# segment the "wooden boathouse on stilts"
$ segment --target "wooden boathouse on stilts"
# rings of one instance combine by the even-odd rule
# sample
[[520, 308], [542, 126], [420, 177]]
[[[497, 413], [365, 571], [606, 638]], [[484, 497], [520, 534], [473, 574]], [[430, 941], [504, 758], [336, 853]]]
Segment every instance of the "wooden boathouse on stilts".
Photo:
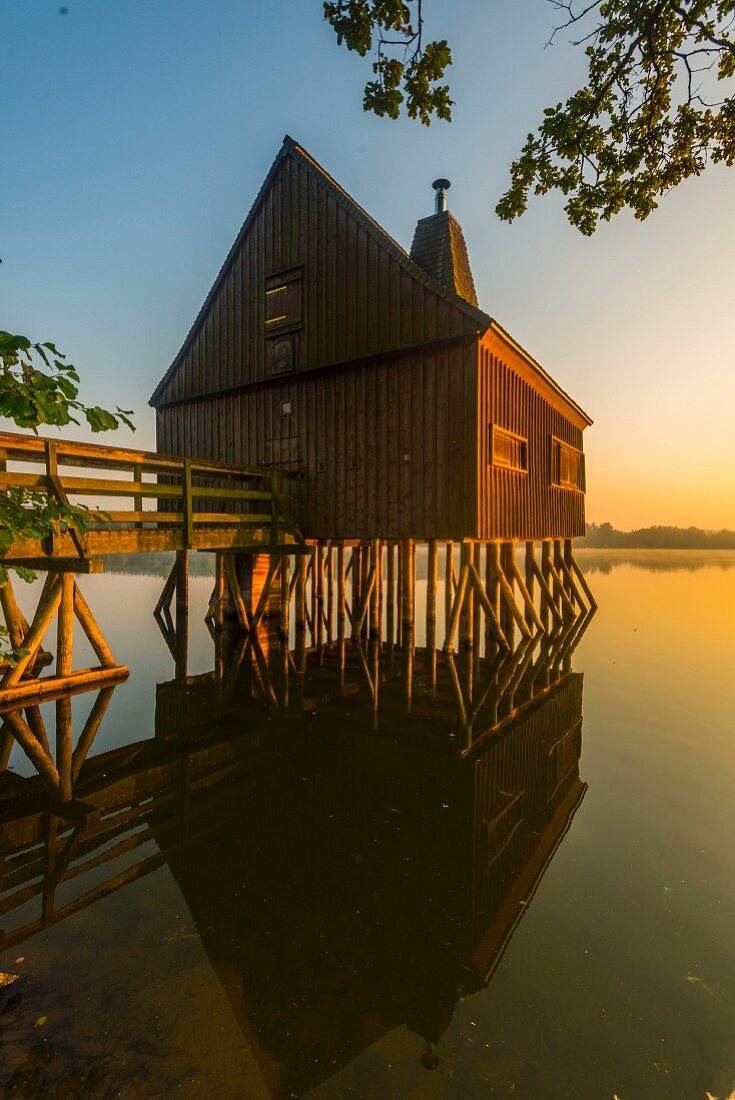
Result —
[[[105, 508], [85, 532], [58, 527], [51, 538], [15, 542], [0, 549], [0, 564], [45, 570], [46, 581], [30, 623], [20, 612], [9, 577], [0, 573], [0, 602], [18, 662], [0, 669], [0, 716], [60, 799], [68, 801], [75, 769], [68, 693], [94, 688], [102, 693], [128, 673], [116, 660], [77, 583], [76, 574], [102, 571], [105, 554], [174, 551], [176, 559], [155, 611], [181, 681], [187, 677], [188, 563], [192, 550], [215, 554], [215, 583], [206, 618], [216, 642], [217, 682], [227, 696], [247, 655], [278, 715], [303, 696], [308, 655], [321, 666], [335, 654], [342, 685], [348, 641], [369, 686], [376, 724], [381, 677], [391, 674], [397, 653], [405, 708], [412, 706], [416, 654], [426, 663], [431, 692], [438, 691], [437, 652], [441, 650], [471, 747], [473, 726], [493, 679], [492, 659], [510, 653], [509, 676], [525, 675], [532, 647], [542, 638], [548, 654], [570, 653], [596, 604], [574, 555], [573, 539], [584, 533], [584, 429], [592, 422], [581, 407], [478, 305], [462, 228], [447, 208], [447, 180], [436, 180], [435, 213], [418, 221], [410, 253], [405, 251], [294, 141], [287, 137], [181, 350], [152, 395], [158, 432], [156, 453], [0, 433], [0, 488], [18, 487]], [[73, 625], [77, 619], [100, 665], [73, 670]], [[56, 763], [52, 757], [37, 704], [57, 700]], [[41, 645], [54, 617], [57, 622], [56, 666], [50, 677], [37, 675], [53, 658]], [[270, 690], [269, 636], [280, 665], [278, 691]], [[240, 635], [226, 677], [224, 636]]]
[[[397, 244], [300, 145], [287, 136], [185, 342], [151, 397], [160, 453], [267, 467], [295, 474], [300, 534], [307, 556], [221, 552], [209, 618], [220, 625], [225, 614], [251, 632], [270, 608], [280, 607], [281, 633], [289, 631], [289, 602], [294, 602], [297, 652], [307, 631], [318, 653], [336, 625], [343, 643], [345, 608], [353, 639], [371, 639], [412, 652], [415, 630], [416, 546], [427, 545], [426, 648], [512, 649], [517, 638], [548, 632], [594, 606], [594, 600], [573, 552], [573, 538], [584, 533], [585, 473], [582, 431], [592, 422], [585, 412], [499, 324], [479, 308], [463, 232], [447, 205], [448, 180], [435, 180], [435, 212], [418, 221], [410, 253]], [[437, 596], [440, 571], [445, 580], [444, 634], [437, 642]]]

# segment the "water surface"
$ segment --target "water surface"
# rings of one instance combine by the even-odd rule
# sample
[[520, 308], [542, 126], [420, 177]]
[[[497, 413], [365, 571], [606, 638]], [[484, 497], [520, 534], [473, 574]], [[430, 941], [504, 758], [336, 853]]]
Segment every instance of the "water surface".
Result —
[[[34, 770], [16, 747], [4, 776], [0, 853], [0, 971], [15, 979], [0, 990], [0, 1085], [8, 1096], [417, 1097], [687, 1098], [724, 1097], [735, 1087], [734, 662], [728, 609], [735, 607], [735, 554], [579, 551], [579, 558], [601, 606], [579, 645], [527, 688], [533, 664], [520, 668], [517, 693], [500, 699], [497, 728], [467, 755], [449, 672], [440, 666], [436, 699], [428, 697], [425, 660], [416, 654], [413, 710], [406, 714], [400, 662], [391, 673], [383, 660], [377, 709], [357, 653], [349, 656], [343, 693], [330, 655], [304, 678], [305, 717], [285, 723], [251, 701], [258, 671], [223, 704], [212, 685], [213, 644], [201, 621], [212, 584], [208, 577], [193, 577], [188, 685], [175, 682], [173, 661], [150, 614], [163, 581], [157, 576], [90, 576], [80, 581], [116, 656], [131, 668], [130, 680], [116, 689], [80, 776], [80, 798], [107, 791], [104, 813], [82, 815], [67, 867], [85, 869], [43, 893], [44, 829], [58, 829], [61, 856], [76, 827], [50, 816], [39, 792], [23, 784]], [[457, 662], [464, 693], [476, 699], [486, 664], [463, 670]], [[79, 734], [95, 700], [83, 695], [74, 700], [74, 726]], [[491, 724], [489, 698], [478, 719], [477, 733]], [[53, 703], [42, 709], [53, 729]]]

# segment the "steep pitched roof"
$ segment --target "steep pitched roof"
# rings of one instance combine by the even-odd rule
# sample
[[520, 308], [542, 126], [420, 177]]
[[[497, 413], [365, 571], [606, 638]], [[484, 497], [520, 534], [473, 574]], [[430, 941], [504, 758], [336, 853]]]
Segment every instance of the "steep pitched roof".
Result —
[[[218, 273], [216, 278], [178, 353], [156, 387], [148, 403], [154, 406], [185, 355], [191, 342], [217, 294], [252, 222], [285, 157], [293, 156], [326, 187], [354, 218], [362, 224], [395, 258], [415, 279], [465, 313], [477, 323], [478, 330], [482, 335], [491, 330], [499, 335], [525, 359], [540, 376], [590, 424], [591, 420], [581, 408], [529, 354], [520, 347], [499, 324], [477, 306], [475, 290], [460, 224], [450, 215], [454, 228], [450, 224], [449, 235], [454, 234], [453, 257], [454, 287], [461, 287], [460, 292], [445, 285], [415, 261], [318, 163], [311, 155], [292, 138], [286, 135], [240, 230]], [[462, 238], [461, 247], [457, 247], [456, 228]], [[421, 221], [433, 221], [431, 217]]]
[[410, 253], [411, 259], [436, 281], [477, 308], [478, 303], [465, 240], [461, 225], [449, 211], [442, 211], [418, 221]]
[[261, 203], [284, 158], [290, 156], [297, 157], [307, 170], [317, 176], [320, 181], [350, 213], [358, 221], [386, 248], [413, 277], [476, 321], [479, 331], [486, 331], [491, 321], [490, 317], [480, 309], [433, 278], [412, 260], [409, 255], [294, 139], [286, 135], [282, 145], [216, 278], [179, 351], [149, 399], [149, 405], [154, 406], [185, 354], [191, 341], [217, 293]]

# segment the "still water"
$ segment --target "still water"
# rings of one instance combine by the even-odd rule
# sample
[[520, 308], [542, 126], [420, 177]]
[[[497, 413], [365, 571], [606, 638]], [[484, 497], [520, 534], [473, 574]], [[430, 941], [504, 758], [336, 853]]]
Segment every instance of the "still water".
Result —
[[[32, 767], [16, 745], [0, 778], [0, 1086], [7, 1097], [478, 1097], [724, 1100], [735, 1087], [735, 680], [730, 610], [735, 606], [735, 554], [579, 551], [579, 558], [601, 607], [582, 636], [550, 652], [522, 653], [499, 669], [484, 659], [452, 675], [440, 656], [433, 699], [418, 629], [410, 714], [403, 666], [349, 651], [342, 679], [330, 653], [298, 683], [303, 718], [287, 721], [256, 702], [272, 660], [267, 651], [226, 688], [213, 680], [213, 643], [202, 622], [212, 578], [192, 577], [188, 682], [175, 681], [173, 660], [151, 615], [163, 578], [112, 574], [82, 578], [81, 584], [116, 656], [130, 667], [130, 679], [115, 689], [77, 778], [78, 817], [63, 821], [50, 814]], [[97, 698], [94, 692], [74, 698], [74, 728], [80, 737]], [[475, 720], [471, 753], [458, 704]], [[54, 703], [41, 709], [53, 731]]]

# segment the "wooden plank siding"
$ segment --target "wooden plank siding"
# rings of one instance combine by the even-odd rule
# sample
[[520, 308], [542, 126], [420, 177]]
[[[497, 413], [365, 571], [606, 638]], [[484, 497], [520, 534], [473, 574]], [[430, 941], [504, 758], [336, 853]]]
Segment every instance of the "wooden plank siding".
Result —
[[[581, 450], [584, 423], [562, 397], [549, 390], [544, 394], [532, 371], [516, 352], [491, 332], [479, 341], [477, 425], [478, 449], [478, 537], [484, 539], [532, 540], [582, 536], [585, 529], [584, 492], [552, 485], [551, 456], [551, 437], [555, 436]], [[527, 439], [527, 473], [491, 465], [489, 450], [489, 426], [492, 422]]]
[[[476, 397], [476, 341], [470, 340], [408, 352], [320, 374], [304, 374], [239, 391], [165, 406], [157, 410], [158, 449], [164, 453], [178, 453], [182, 447], [207, 458], [222, 454], [222, 439], [205, 426], [232, 420], [241, 426], [238, 454], [241, 462], [272, 463], [304, 472], [304, 512], [301, 529], [307, 538], [449, 538], [471, 537], [477, 528], [475, 403]], [[284, 402], [291, 404], [288, 416], [280, 413]]]
[[154, 401], [158, 405], [231, 389], [272, 378], [265, 329], [265, 283], [268, 276], [303, 265], [303, 328], [300, 333], [300, 370], [307, 370], [455, 335], [476, 333], [480, 327], [473, 317], [416, 279], [376, 236], [377, 226], [373, 230], [351, 213], [354, 203], [342, 201], [338, 187], [328, 186], [300, 152], [283, 155], [278, 168], [250, 218], [245, 234], [221, 272], [208, 308], [198, 320], [174, 372]]
[[[286, 140], [180, 352], [150, 400], [157, 412], [158, 449], [164, 453], [300, 470], [305, 476], [303, 531], [307, 538], [532, 540], [573, 537], [584, 533], [584, 493], [552, 485], [551, 436], [580, 449], [588, 417], [494, 320], [427, 275], [291, 138]], [[493, 423], [527, 440], [528, 473], [490, 464], [489, 425]], [[293, 336], [296, 359], [292, 372], [274, 374], [269, 347], [282, 336]], [[271, 297], [266, 333], [266, 288]]]

